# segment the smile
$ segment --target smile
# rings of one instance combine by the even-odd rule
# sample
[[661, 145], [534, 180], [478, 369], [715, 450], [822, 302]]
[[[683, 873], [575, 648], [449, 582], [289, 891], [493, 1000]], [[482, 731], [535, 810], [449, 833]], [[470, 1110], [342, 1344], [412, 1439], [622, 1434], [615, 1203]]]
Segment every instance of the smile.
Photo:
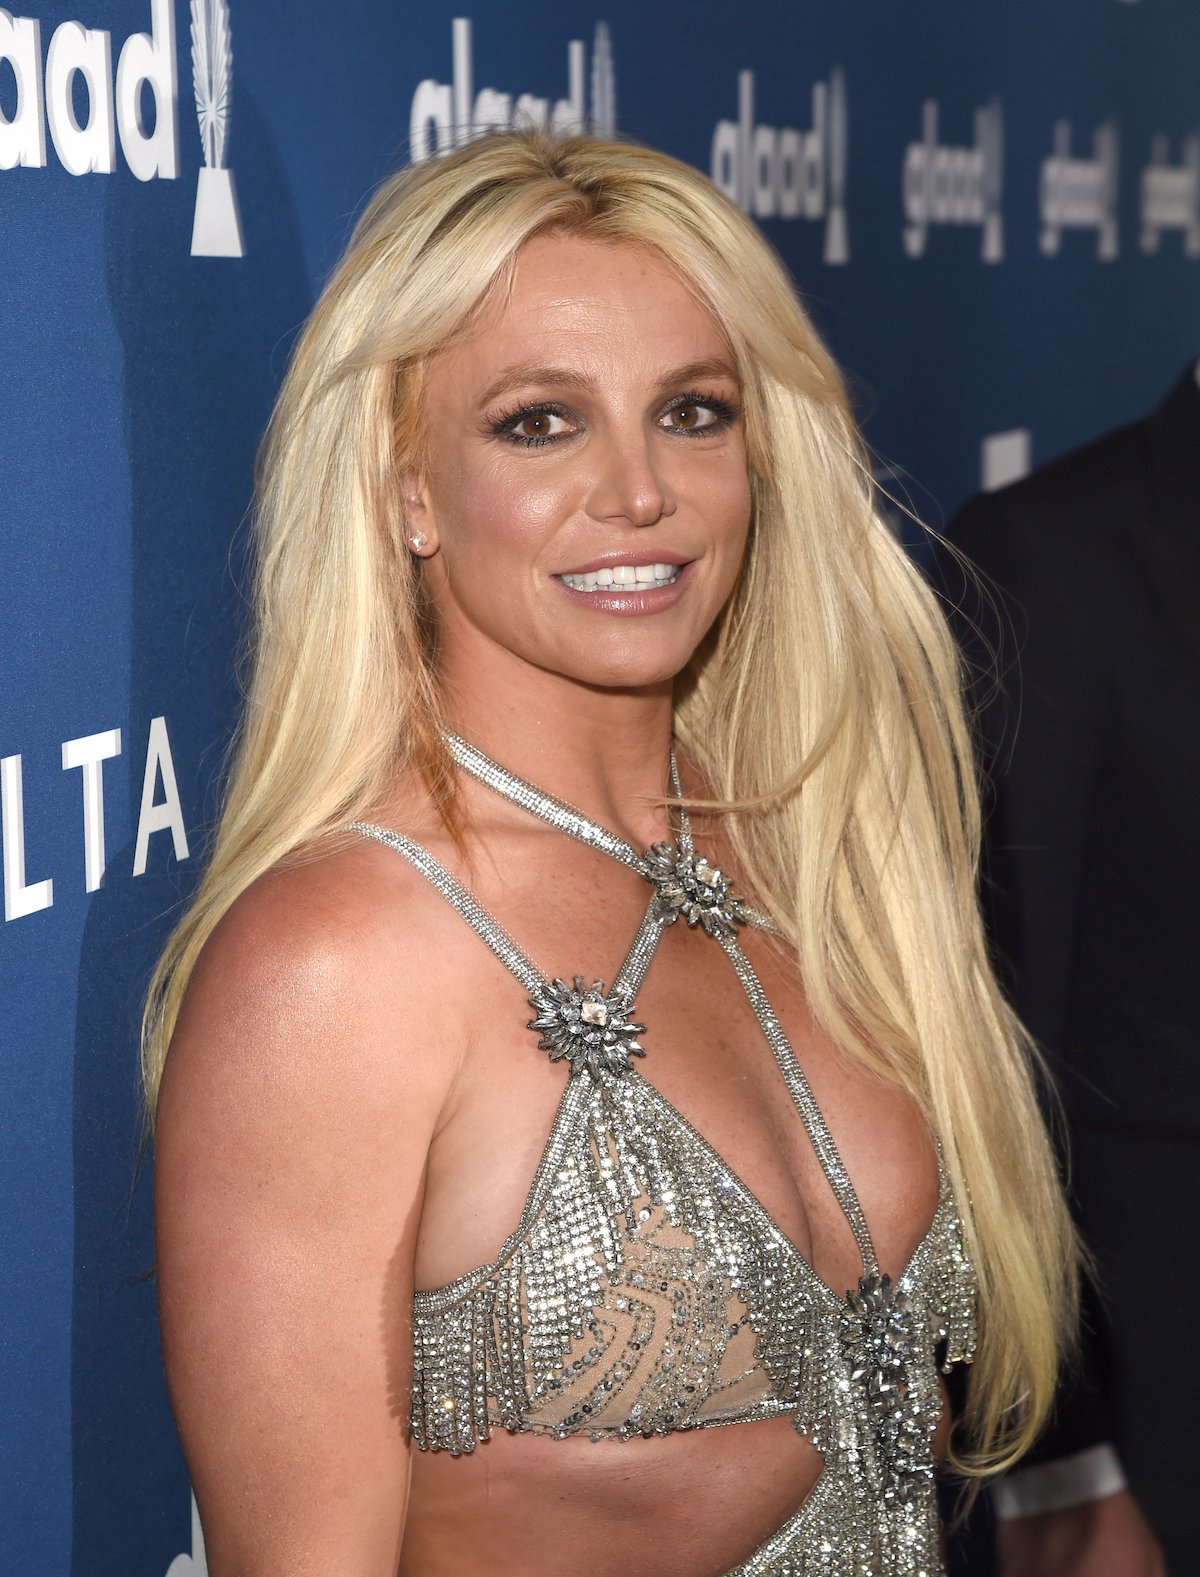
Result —
[[584, 593], [615, 589], [652, 589], [667, 586], [677, 580], [682, 566], [675, 564], [656, 563], [643, 565], [614, 565], [591, 572], [576, 574], [562, 574], [557, 578], [573, 590]]

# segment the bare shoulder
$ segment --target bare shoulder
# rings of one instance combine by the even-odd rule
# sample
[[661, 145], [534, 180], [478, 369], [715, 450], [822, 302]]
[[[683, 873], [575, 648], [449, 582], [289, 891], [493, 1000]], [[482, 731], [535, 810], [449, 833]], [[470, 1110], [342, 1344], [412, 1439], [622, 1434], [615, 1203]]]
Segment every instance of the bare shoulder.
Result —
[[219, 1084], [254, 1089], [258, 1097], [319, 1095], [328, 1114], [339, 1102], [375, 1102], [403, 1096], [408, 1103], [438, 1101], [454, 1078], [457, 1053], [452, 994], [445, 989], [447, 975], [460, 959], [462, 924], [424, 879], [394, 852], [364, 840], [323, 855], [268, 871], [239, 896], [211, 934], [191, 976], [170, 1053], [163, 1097], [186, 1066]]

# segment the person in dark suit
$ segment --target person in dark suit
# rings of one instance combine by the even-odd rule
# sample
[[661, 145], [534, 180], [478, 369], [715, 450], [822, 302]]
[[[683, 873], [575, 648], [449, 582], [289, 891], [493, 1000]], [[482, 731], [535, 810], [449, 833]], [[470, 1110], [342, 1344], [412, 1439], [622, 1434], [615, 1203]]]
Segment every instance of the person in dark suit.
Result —
[[1077, 1371], [1064, 1382], [1055, 1420], [1034, 1459], [1000, 1488], [996, 1501], [1004, 1571], [1047, 1571], [1046, 1549], [1075, 1554], [1056, 1570], [1119, 1577], [1156, 1570], [1157, 1551], [1137, 1508], [1142, 1506], [1174, 1574], [1200, 1571], [1194, 1524], [1200, 1473], [1200, 1394], [1193, 1340], [1200, 1299], [1194, 1211], [1200, 1148], [1200, 369], [1188, 368], [1154, 413], [965, 506], [946, 535], [982, 579], [942, 546], [933, 563], [975, 679], [984, 769], [991, 776], [984, 869], [993, 940], [1016, 1007], [1047, 1056], [1062, 1096], [1076, 1216], [1095, 1258], [1096, 1284]]

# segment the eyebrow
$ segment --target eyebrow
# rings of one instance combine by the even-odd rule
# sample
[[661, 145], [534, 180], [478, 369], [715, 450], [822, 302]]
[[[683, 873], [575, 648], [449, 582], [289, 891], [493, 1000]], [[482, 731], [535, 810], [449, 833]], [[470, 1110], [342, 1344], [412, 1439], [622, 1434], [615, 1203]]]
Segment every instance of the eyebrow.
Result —
[[[581, 390], [590, 387], [592, 380], [574, 368], [544, 364], [518, 364], [503, 371], [480, 397], [480, 408], [485, 408], [502, 396], [517, 388], [532, 385], [549, 385]], [[708, 378], [726, 378], [736, 383], [738, 379], [735, 369], [725, 357], [713, 357], [693, 361], [671, 370], [658, 380], [656, 386], [660, 391]]]

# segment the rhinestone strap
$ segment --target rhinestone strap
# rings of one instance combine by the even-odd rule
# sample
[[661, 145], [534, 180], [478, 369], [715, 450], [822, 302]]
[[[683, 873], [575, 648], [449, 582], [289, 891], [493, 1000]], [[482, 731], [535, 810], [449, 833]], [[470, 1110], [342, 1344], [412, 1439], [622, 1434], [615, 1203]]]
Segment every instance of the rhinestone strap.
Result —
[[390, 848], [408, 860], [453, 906], [529, 993], [546, 984], [545, 977], [504, 930], [482, 907], [470, 892], [423, 847], [393, 830], [371, 823], [356, 821], [349, 824], [351, 829]]
[[[567, 803], [549, 794], [500, 765], [460, 736], [448, 732], [444, 737], [457, 764], [494, 792], [559, 830], [607, 854], [651, 882], [656, 881], [656, 871], [647, 855]], [[671, 784], [678, 802], [676, 809], [679, 821], [678, 848], [682, 854], [690, 856], [695, 852], [690, 819], [682, 800], [682, 789], [675, 754], [672, 750], [670, 757]], [[776, 928], [768, 915], [743, 903], [740, 907], [740, 917], [755, 928], [774, 932]]]
[[618, 972], [613, 984], [614, 991], [623, 990], [632, 996], [639, 990], [647, 972], [659, 940], [669, 920], [662, 912], [655, 893], [651, 899], [638, 931]]
[[644, 856], [628, 843], [564, 802], [557, 799], [504, 768], [459, 736], [449, 732], [445, 737], [457, 764], [495, 792], [556, 828], [586, 844], [597, 848], [644, 876], [648, 876], [648, 867]]
[[752, 965], [734, 936], [722, 935], [717, 938], [730, 960], [776, 1060], [824, 1173], [851, 1227], [867, 1274], [878, 1272], [878, 1259], [861, 1206], [847, 1170], [810, 1087]]
[[695, 850], [690, 820], [686, 808], [682, 803], [683, 795], [675, 752], [672, 748], [670, 755], [670, 775], [672, 787], [677, 802], [680, 819], [680, 830], [678, 844], [681, 853], [689, 856], [694, 854]]
[[[376, 824], [356, 821], [349, 824], [351, 829], [390, 848], [408, 860], [460, 914], [531, 996], [544, 990], [550, 981], [469, 891], [426, 849], [399, 833]], [[632, 997], [641, 986], [663, 928], [656, 895], [652, 895], [638, 930], [615, 980], [613, 989], [623, 989]]]

